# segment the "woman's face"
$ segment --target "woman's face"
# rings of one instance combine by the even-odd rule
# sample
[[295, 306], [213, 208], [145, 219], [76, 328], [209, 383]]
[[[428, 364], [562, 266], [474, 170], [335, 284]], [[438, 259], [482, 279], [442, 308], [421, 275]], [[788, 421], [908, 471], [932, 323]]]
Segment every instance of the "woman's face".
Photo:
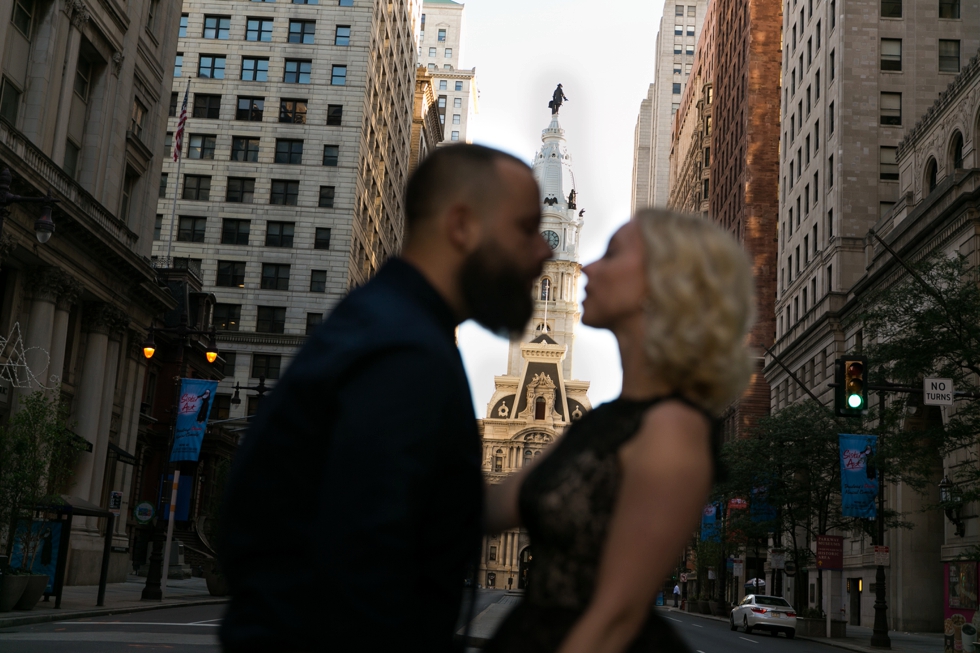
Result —
[[604, 256], [583, 268], [588, 279], [583, 307], [582, 323], [597, 328], [605, 328], [615, 331], [619, 325], [642, 316], [647, 294], [645, 252], [642, 233], [638, 224], [631, 221], [619, 229], [611, 239]]

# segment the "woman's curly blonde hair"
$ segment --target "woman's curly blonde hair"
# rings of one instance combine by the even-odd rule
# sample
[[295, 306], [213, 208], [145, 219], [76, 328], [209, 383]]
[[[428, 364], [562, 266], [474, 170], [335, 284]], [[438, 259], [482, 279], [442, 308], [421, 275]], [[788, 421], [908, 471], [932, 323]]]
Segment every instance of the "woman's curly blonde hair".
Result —
[[753, 271], [748, 257], [734, 238], [719, 226], [698, 216], [681, 214], [658, 209], [642, 209], [633, 216], [641, 228], [645, 242], [648, 294], [645, 349], [650, 363], [661, 378], [678, 392], [717, 416], [742, 394], [751, 376], [751, 363], [746, 339], [755, 316]]

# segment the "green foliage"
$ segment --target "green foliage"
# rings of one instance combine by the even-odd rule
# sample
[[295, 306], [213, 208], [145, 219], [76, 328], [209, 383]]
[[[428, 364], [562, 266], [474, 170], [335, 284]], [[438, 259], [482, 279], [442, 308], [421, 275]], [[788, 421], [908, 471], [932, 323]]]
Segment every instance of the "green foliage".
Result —
[[[10, 418], [8, 424], [0, 428], [0, 523], [6, 526], [10, 534], [16, 534], [8, 538], [8, 553], [12, 549], [14, 537], [19, 538], [25, 553], [21, 569], [28, 573], [32, 567], [40, 544], [39, 535], [31, 527], [36, 515], [35, 508], [56, 502], [59, 494], [67, 490], [81, 444], [70, 433], [67, 407], [50, 399], [40, 390], [20, 399], [18, 410]], [[27, 522], [27, 528], [15, 529], [19, 519]]]

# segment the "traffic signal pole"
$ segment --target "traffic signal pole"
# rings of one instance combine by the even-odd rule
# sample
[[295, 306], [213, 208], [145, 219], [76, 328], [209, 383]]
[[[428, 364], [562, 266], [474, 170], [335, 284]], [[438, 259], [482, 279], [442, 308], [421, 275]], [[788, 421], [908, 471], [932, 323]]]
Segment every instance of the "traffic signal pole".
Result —
[[[872, 635], [870, 643], [872, 647], [886, 649], [890, 649], [890, 638], [888, 634], [887, 611], [886, 578], [884, 566], [879, 564], [876, 571], [875, 601], [874, 606], [875, 616]], [[884, 474], [883, 465], [878, 464], [878, 481], [877, 532], [878, 546], [884, 546]], [[879, 423], [883, 420], [885, 406], [885, 392], [879, 389]], [[878, 449], [880, 453], [883, 435], [879, 433]]]

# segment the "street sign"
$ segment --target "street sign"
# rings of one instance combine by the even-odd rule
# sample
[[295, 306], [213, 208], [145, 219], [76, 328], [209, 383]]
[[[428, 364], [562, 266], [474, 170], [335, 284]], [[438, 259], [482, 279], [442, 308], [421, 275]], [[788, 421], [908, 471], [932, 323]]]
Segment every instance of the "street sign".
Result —
[[785, 568], [786, 559], [785, 554], [785, 550], [781, 549], [773, 549], [770, 554], [770, 565], [771, 569], [781, 570]]
[[680, 576], [680, 582], [685, 584], [688, 580], [688, 575], [685, 573], [681, 573]]
[[740, 578], [744, 578], [744, 559], [736, 558], [733, 565], [733, 576]]
[[924, 405], [952, 406], [954, 397], [954, 388], [952, 379], [946, 378], [925, 378], [923, 384]]
[[890, 552], [888, 546], [875, 546], [874, 548], [875, 566], [890, 566]]
[[843, 537], [827, 535], [817, 535], [817, 542], [816, 561], [818, 570], [843, 570]]
[[788, 577], [794, 577], [796, 573], [796, 566], [795, 562], [791, 559], [786, 561], [784, 572]]
[[121, 514], [122, 492], [118, 491], [112, 491], [110, 494], [108, 509], [117, 517]]
[[139, 524], [146, 524], [150, 522], [155, 514], [155, 510], [153, 504], [149, 502], [142, 502], [134, 507], [134, 517]]

